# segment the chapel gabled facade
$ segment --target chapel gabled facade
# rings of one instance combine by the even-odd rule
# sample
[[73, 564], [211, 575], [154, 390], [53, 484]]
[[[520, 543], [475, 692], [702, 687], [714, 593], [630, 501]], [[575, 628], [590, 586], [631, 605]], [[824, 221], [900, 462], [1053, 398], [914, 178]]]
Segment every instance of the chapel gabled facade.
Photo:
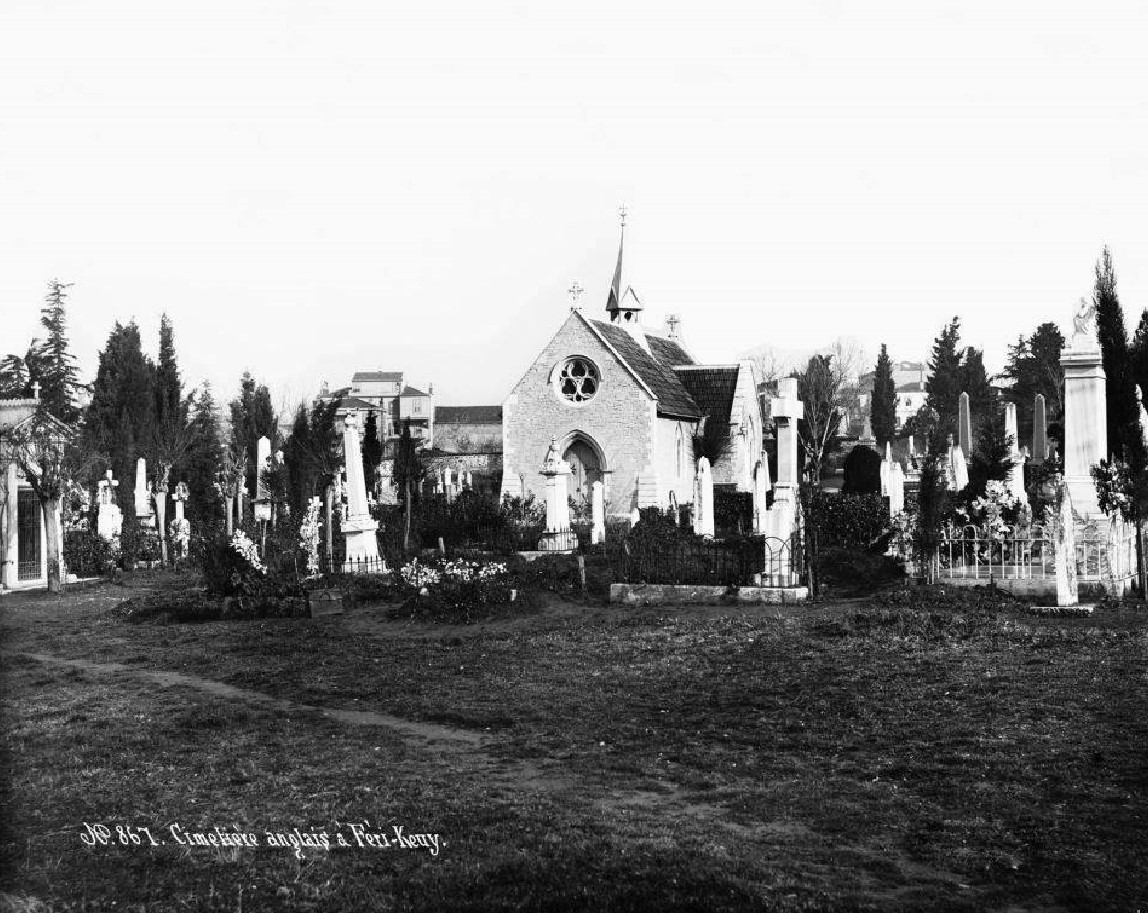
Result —
[[570, 494], [576, 501], [589, 500], [592, 482], [603, 481], [607, 516], [628, 517], [635, 508], [692, 503], [695, 468], [694, 440], [710, 424], [710, 436], [724, 439], [721, 454], [713, 467], [714, 482], [744, 491], [752, 490], [753, 469], [762, 452], [762, 421], [753, 366], [747, 362], [731, 365], [697, 365], [675, 333], [653, 334], [643, 326], [644, 304], [624, 278], [624, 235], [607, 298], [605, 320], [593, 319], [575, 307], [503, 402], [503, 495], [543, 497], [543, 476], [538, 472], [553, 439], [571, 468]]

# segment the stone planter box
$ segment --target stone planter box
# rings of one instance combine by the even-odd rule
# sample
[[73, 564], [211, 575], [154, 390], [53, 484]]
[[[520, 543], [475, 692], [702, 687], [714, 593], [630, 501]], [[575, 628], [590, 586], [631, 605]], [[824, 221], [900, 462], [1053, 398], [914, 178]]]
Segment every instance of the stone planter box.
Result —
[[803, 586], [791, 587], [759, 587], [753, 586], [729, 587], [717, 585], [623, 584], [614, 583], [610, 588], [610, 602], [633, 606], [702, 604], [788, 604], [804, 602], [808, 599], [808, 588]]

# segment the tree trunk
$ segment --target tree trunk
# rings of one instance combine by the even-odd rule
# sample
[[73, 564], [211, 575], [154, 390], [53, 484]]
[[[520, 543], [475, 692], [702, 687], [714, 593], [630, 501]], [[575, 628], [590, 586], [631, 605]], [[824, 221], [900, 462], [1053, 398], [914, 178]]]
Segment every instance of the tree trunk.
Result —
[[225, 504], [226, 526], [226, 530], [228, 538], [232, 537], [233, 531], [233, 502], [231, 496], [224, 497]]
[[404, 529], [403, 538], [403, 557], [405, 561], [409, 548], [410, 524], [411, 500], [411, 482], [408, 477], [404, 488], [405, 494]]
[[1137, 583], [1139, 591], [1139, 596], [1142, 601], [1148, 600], [1148, 590], [1146, 590], [1146, 571], [1144, 559], [1143, 544], [1143, 520], [1138, 517], [1135, 524], [1136, 546]]
[[47, 545], [48, 591], [52, 593], [59, 593], [61, 589], [61, 582], [64, 577], [65, 573], [62, 563], [63, 557], [60, 552], [59, 543], [59, 529], [57, 521], [57, 513], [60, 502], [59, 498], [40, 500], [43, 519], [45, 526]]
[[333, 532], [332, 528], [333, 520], [333, 486], [329, 485], [326, 489], [325, 494], [325, 518], [324, 529], [325, 537], [326, 557], [331, 569], [333, 570]]

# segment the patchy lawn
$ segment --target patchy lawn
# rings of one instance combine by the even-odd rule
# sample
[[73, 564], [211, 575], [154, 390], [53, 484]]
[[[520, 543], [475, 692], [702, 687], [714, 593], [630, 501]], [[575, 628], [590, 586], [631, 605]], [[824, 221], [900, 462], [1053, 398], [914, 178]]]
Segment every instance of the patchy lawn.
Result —
[[[1142, 612], [1106, 609], [1093, 619], [1048, 619], [955, 604], [752, 611], [721, 608], [634, 611], [555, 604], [521, 619], [452, 628], [384, 621], [370, 606], [322, 623], [299, 618], [178, 625], [124, 623], [111, 608], [130, 592], [110, 586], [64, 596], [14, 596], [0, 601], [6, 791], [0, 808], [2, 889], [16, 909], [104, 910], [359, 910], [1131, 910], [1148, 906], [1148, 695], [1148, 625]], [[439, 835], [440, 848], [359, 847], [350, 826], [366, 819], [372, 832]], [[257, 834], [260, 847], [180, 846], [170, 831], [221, 831]], [[267, 847], [266, 833], [296, 834], [342, 833], [352, 845], [319, 850]], [[146, 827], [160, 845], [119, 845], [116, 824]], [[84, 845], [84, 822], [110, 827], [109, 845]]]

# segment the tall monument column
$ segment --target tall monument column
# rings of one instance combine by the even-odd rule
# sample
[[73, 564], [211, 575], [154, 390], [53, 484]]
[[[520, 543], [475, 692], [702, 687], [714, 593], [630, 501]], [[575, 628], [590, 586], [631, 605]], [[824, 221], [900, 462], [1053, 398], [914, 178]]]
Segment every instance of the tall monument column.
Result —
[[1107, 456], [1106, 396], [1106, 376], [1102, 363], [1102, 354], [1096, 337], [1095, 308], [1081, 298], [1080, 306], [1073, 318], [1073, 334], [1069, 343], [1062, 353], [1061, 362], [1065, 372], [1064, 430], [1065, 434], [1064, 456], [1065, 476], [1073, 507], [1082, 517], [1101, 514], [1090, 469]]
[[347, 477], [347, 511], [342, 523], [342, 530], [345, 535], [346, 549], [346, 562], [344, 569], [351, 572], [386, 573], [387, 569], [378, 552], [376, 533], [379, 524], [371, 518], [367, 501], [359, 433], [356, 416], [352, 411], [344, 420], [344, 455]]

